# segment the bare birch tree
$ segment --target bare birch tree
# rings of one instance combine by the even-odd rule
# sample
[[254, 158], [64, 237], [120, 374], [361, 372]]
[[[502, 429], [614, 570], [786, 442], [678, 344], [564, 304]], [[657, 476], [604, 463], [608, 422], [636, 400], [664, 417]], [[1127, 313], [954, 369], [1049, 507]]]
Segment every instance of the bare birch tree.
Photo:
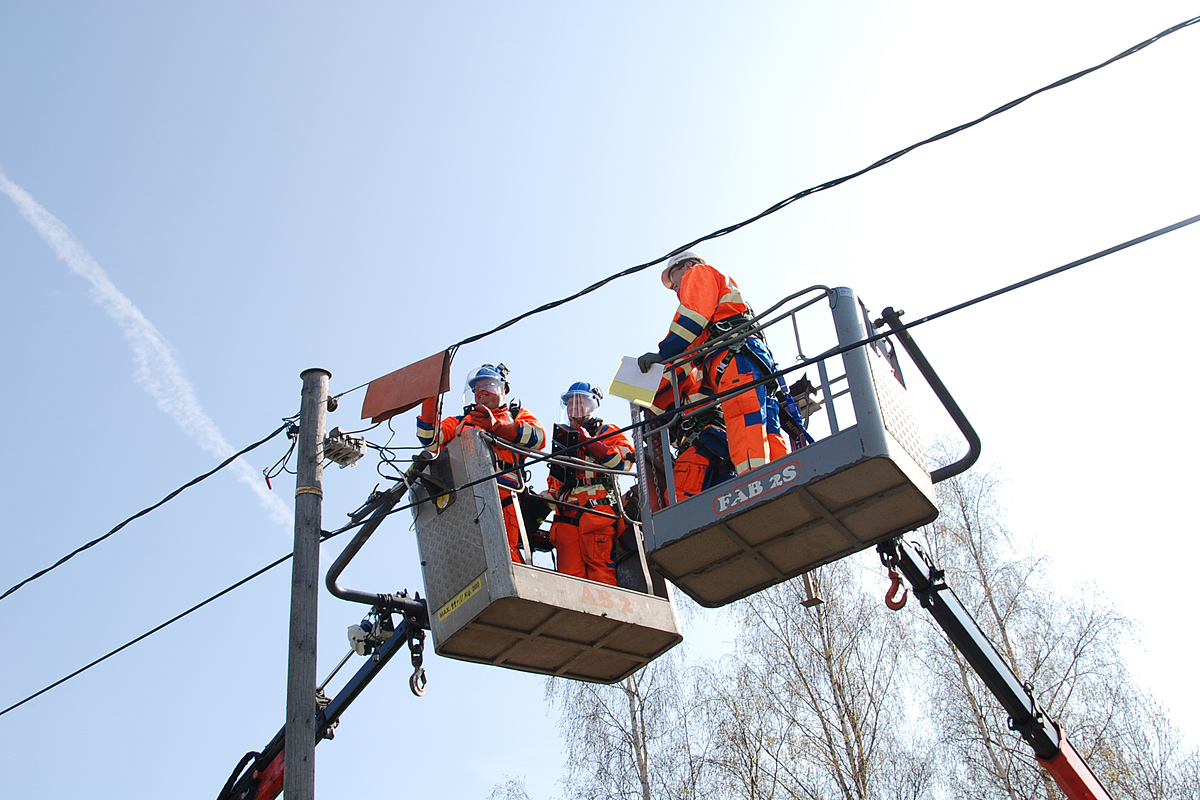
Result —
[[704, 736], [694, 723], [695, 702], [693, 693], [684, 687], [678, 663], [681, 657], [675, 650], [621, 682], [611, 686], [554, 679], [547, 681], [547, 696], [561, 709], [560, 725], [567, 757], [567, 797], [591, 800], [685, 800], [698, 797]]
[[[875, 563], [870, 552], [816, 570], [813, 577], [825, 605], [805, 609], [802, 582], [785, 582], [729, 607], [740, 628], [732, 653], [713, 663], [687, 665], [683, 650], [673, 652], [615, 687], [551, 680], [546, 693], [559, 707], [567, 762], [567, 797], [621, 800], [837, 800], [925, 800], [932, 797], [1055, 799], [1063, 796], [1020, 737], [1009, 729], [1007, 715], [916, 602], [899, 615], [884, 609], [879, 587], [865, 588], [861, 566]], [[1187, 749], [1162, 708], [1133, 682], [1122, 653], [1134, 634], [1133, 625], [1091, 589], [1063, 592], [1053, 585], [1047, 560], [1020, 552], [1001, 521], [994, 480], [986, 474], [970, 473], [937, 484], [940, 518], [923, 531], [930, 555], [947, 574], [947, 582], [1051, 718], [1055, 720], [1114, 797], [1174, 800], [1200, 797], [1200, 751]], [[510, 781], [496, 797], [523, 799], [524, 786]]]
[[[1160, 798], [1194, 796], [1178, 794], [1176, 787], [1185, 785], [1189, 754], [1180, 752], [1177, 735], [1162, 715], [1143, 712], [1152, 702], [1135, 686], [1121, 651], [1133, 635], [1132, 624], [1090, 590], [1066, 596], [1054, 590], [1045, 559], [1015, 553], [1011, 535], [1000, 522], [994, 482], [987, 474], [969, 473], [938, 484], [940, 516], [925, 532], [933, 559], [947, 572], [947, 581], [1021, 680], [1031, 685], [1040, 706], [1061, 725], [1069, 739], [1114, 796]], [[1063, 795], [1017, 735], [1009, 730], [1007, 716], [961, 657], [932, 625], [927, 627], [923, 658], [931, 676], [930, 710], [944, 747], [956, 756], [956, 768], [946, 774], [950, 794], [983, 798], [1059, 798]]]
[[801, 603], [807, 597], [799, 580], [780, 584], [739, 603], [740, 633], [730, 679], [740, 695], [733, 716], [713, 747], [733, 798], [787, 797], [861, 800], [908, 788], [908, 798], [924, 797], [935, 775], [930, 760], [905, 745], [905, 701], [900, 672], [910, 649], [904, 621], [886, 610], [880, 598], [863, 590], [853, 566], [844, 560], [813, 573], [814, 582], [825, 604], [807, 609]]

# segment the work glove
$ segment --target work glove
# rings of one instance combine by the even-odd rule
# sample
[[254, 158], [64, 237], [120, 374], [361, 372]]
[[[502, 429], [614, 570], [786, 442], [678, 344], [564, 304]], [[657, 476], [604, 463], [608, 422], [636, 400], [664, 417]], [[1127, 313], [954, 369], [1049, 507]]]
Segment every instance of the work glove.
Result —
[[652, 365], [661, 363], [665, 360], [656, 352], [652, 351], [639, 356], [637, 360], [638, 366], [642, 373], [647, 373]]
[[496, 424], [498, 421], [493, 411], [485, 406], [477, 404], [471, 411], [469, 416], [471, 421], [474, 426], [488, 432], [493, 432]]
[[593, 437], [581, 426], [577, 425], [574, 429], [578, 431], [582, 451], [596, 459], [602, 459], [608, 456], [610, 451], [609, 445]]
[[425, 399], [422, 404], [421, 411], [419, 415], [420, 419], [428, 423], [432, 423], [436, 421], [438, 401], [438, 397], [434, 396]]
[[470, 415], [473, 424], [481, 429], [492, 433], [499, 438], [509, 441], [515, 441], [518, 437], [520, 425], [515, 420], [497, 416], [495, 412], [482, 405], [476, 405]]
[[496, 418], [492, 431], [497, 437], [512, 442], [517, 440], [519, 434], [520, 424], [514, 420], [510, 419]]

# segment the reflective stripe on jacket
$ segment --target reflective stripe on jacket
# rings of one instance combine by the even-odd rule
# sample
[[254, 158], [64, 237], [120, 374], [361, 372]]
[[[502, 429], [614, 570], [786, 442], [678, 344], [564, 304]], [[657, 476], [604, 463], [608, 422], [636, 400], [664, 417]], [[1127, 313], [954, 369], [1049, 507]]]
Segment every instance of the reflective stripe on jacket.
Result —
[[743, 300], [736, 282], [710, 265], [701, 263], [693, 266], [682, 277], [678, 294], [680, 302], [667, 335], [659, 344], [658, 353], [665, 361], [671, 359], [693, 346], [698, 346], [709, 338], [707, 327], [710, 323], [749, 313], [749, 307]]
[[[576, 458], [595, 463], [607, 469], [631, 470], [634, 460], [633, 444], [625, 433], [614, 433], [620, 430], [618, 426], [611, 424], [604, 424], [599, 427], [594, 437], [608, 446], [608, 453], [599, 459], [585, 452], [582, 448], [571, 455]], [[564, 490], [564, 485], [552, 476], [548, 476], [548, 487], [554, 498], [561, 501], [582, 505], [589, 501], [607, 500], [608, 492], [603, 474], [583, 469], [575, 469], [576, 485], [568, 492]], [[609, 479], [615, 484], [615, 477]]]
[[[417, 417], [417, 437], [420, 444], [427, 450], [435, 455], [465, 428], [479, 428], [468, 414], [445, 418], [439, 425]], [[544, 448], [546, 441], [545, 430], [538, 419], [522, 407], [514, 420], [519, 424], [517, 438], [512, 442], [527, 449], [540, 450]], [[493, 450], [502, 467], [524, 464], [524, 456], [502, 447], [493, 446]], [[512, 475], [498, 476], [497, 483], [517, 489], [521, 482]], [[492, 411], [497, 420], [511, 419], [509, 406], [502, 406]], [[435, 442], [435, 427], [438, 434]]]

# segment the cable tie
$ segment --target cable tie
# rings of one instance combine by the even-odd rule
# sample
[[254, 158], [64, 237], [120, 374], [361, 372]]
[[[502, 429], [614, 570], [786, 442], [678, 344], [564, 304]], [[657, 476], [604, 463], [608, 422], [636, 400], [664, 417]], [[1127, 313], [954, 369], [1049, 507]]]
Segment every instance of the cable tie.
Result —
[[318, 496], [319, 498], [323, 498], [323, 493], [320, 487], [312, 486], [301, 486], [296, 489], [296, 495], [297, 497], [303, 494], [312, 494]]

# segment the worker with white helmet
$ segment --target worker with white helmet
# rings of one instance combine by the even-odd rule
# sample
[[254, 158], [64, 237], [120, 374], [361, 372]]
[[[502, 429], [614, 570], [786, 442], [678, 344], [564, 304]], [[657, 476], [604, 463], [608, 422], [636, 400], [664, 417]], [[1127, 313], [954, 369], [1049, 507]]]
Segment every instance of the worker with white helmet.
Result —
[[[661, 276], [663, 286], [677, 293], [680, 303], [666, 336], [657, 349], [638, 358], [639, 367], [646, 373], [652, 364], [675, 360], [689, 350], [698, 348], [711, 338], [749, 327], [753, 316], [735, 281], [708, 264], [694, 252], [683, 252], [670, 258]], [[788, 450], [780, 425], [777, 380], [720, 400], [727, 431], [730, 456], [738, 474], [752, 470], [786, 454]], [[762, 379], [777, 371], [773, 357], [759, 335], [747, 335], [725, 348], [705, 354], [700, 364], [703, 386], [718, 395]]]

